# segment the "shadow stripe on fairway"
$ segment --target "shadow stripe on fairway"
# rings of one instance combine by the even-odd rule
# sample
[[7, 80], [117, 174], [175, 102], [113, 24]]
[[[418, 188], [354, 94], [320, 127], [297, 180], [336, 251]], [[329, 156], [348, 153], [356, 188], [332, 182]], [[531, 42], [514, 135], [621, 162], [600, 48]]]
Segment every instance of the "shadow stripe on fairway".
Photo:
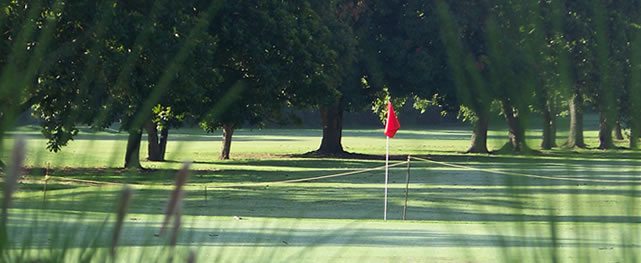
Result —
[[[282, 184], [312, 181], [346, 176], [358, 174], [365, 173], [377, 170], [383, 169], [387, 166], [380, 166], [341, 173], [318, 176], [286, 180], [265, 182], [253, 183], [237, 184], [233, 185], [213, 186], [207, 187], [210, 189], [236, 188], [245, 187], [254, 187], [267, 186], [277, 184]], [[47, 181], [52, 180], [64, 182], [69, 182], [92, 185], [121, 185], [122, 183], [111, 182], [107, 181], [99, 181], [80, 179], [67, 178], [47, 175], [42, 181], [46, 182]], [[406, 164], [409, 162], [407, 161], [403, 161], [397, 163], [391, 164], [387, 167], [394, 167]], [[0, 175], [0, 182], [3, 178]]]
[[447, 162], [438, 161], [416, 157], [412, 157], [410, 158], [425, 162], [437, 164], [450, 167], [483, 172], [506, 175], [513, 176], [533, 178], [540, 179], [552, 180], [571, 181], [584, 182], [607, 183], [614, 183], [629, 184], [627, 183], [641, 184], [641, 180], [618, 180], [596, 179], [581, 178], [569, 177], [558, 177], [538, 175], [504, 171], [486, 168], [480, 168], [449, 163]]
[[[384, 169], [387, 166], [380, 166], [376, 167], [347, 172], [340, 173], [320, 176], [311, 177], [295, 179], [291, 179], [279, 181], [264, 182], [230, 185], [223, 186], [209, 187], [213, 189], [228, 188], [250, 187], [263, 186], [267, 186], [275, 184], [281, 184], [301, 182], [305, 182], [324, 179], [333, 178], [352, 175], [364, 173], [376, 170]], [[394, 167], [409, 163], [408, 161], [404, 161], [392, 164], [387, 167]]]

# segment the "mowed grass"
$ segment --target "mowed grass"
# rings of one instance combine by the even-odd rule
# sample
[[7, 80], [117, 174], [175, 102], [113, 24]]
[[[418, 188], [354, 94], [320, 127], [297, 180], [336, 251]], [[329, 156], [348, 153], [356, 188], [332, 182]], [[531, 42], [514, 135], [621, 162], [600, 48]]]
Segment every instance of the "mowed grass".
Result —
[[[638, 262], [641, 217], [639, 212], [640, 156], [636, 151], [554, 150], [531, 156], [459, 154], [468, 147], [469, 132], [463, 128], [420, 130], [402, 130], [391, 142], [391, 151], [399, 163], [407, 154], [477, 169], [471, 170], [415, 160], [411, 162], [407, 220], [400, 221], [404, 202], [406, 166], [391, 169], [388, 221], [383, 221], [383, 170], [370, 171], [343, 177], [288, 184], [269, 183], [359, 170], [384, 165], [382, 158], [353, 159], [303, 158], [296, 155], [318, 147], [320, 130], [242, 130], [236, 133], [230, 161], [215, 160], [221, 144], [219, 137], [188, 130], [171, 134], [167, 163], [142, 162], [150, 171], [136, 172], [120, 170], [126, 139], [125, 134], [104, 132], [82, 134], [59, 154], [44, 152], [44, 141], [32, 129], [24, 128], [10, 134], [27, 137], [29, 174], [20, 186], [10, 216], [10, 236], [16, 251], [29, 247], [26, 253], [41, 257], [50, 257], [49, 247], [66, 248], [65, 260], [73, 261], [88, 245], [107, 255], [116, 204], [122, 183], [129, 183], [135, 190], [121, 241], [120, 261], [154, 260], [159, 257], [167, 240], [157, 235], [176, 170], [184, 160], [193, 161], [183, 212], [183, 229], [178, 244], [180, 258], [185, 258], [187, 249], [196, 250], [199, 262], [542, 262], [557, 260], [563, 262]], [[386, 151], [381, 130], [347, 130], [344, 134], [344, 145], [348, 151], [380, 156]], [[498, 149], [505, 141], [505, 131], [494, 131], [490, 135], [491, 148]], [[43, 175], [46, 166], [54, 179], [49, 180], [45, 199]], [[104, 182], [99, 184], [63, 181], [57, 177]], [[588, 143], [596, 146], [596, 131], [587, 131]], [[530, 132], [530, 145], [538, 145], [540, 133]]]

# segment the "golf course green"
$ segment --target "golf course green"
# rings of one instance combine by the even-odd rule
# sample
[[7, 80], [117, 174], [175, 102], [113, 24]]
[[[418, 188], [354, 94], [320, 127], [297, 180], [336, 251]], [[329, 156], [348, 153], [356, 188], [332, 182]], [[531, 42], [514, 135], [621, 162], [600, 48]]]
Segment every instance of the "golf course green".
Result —
[[[346, 130], [342, 141], [347, 151], [361, 154], [348, 158], [312, 158], [301, 154], [314, 149], [318, 143], [319, 130], [240, 130], [235, 135], [231, 160], [221, 161], [215, 158], [220, 146], [219, 136], [202, 134], [195, 130], [179, 130], [171, 135], [165, 162], [142, 162], [145, 171], [119, 169], [127, 135], [115, 132], [83, 132], [61, 152], [53, 154], [45, 150], [45, 141], [29, 126], [10, 132], [5, 151], [9, 153], [13, 139], [21, 137], [27, 141], [26, 174], [21, 180], [9, 211], [8, 235], [11, 247], [8, 259], [14, 261], [45, 259], [57, 261], [108, 261], [119, 197], [125, 183], [133, 190], [118, 245], [118, 260], [131, 262], [156, 261], [171, 256], [177, 262], [184, 262], [192, 252], [197, 262], [583, 262], [638, 262], [641, 217], [639, 213], [641, 159], [637, 151], [564, 150], [543, 151], [528, 155], [493, 154], [489, 155], [463, 155], [470, 134], [463, 129], [403, 130], [391, 141], [392, 164], [400, 164], [390, 169], [388, 221], [383, 221], [384, 158], [385, 140], [381, 130]], [[192, 162], [182, 207], [181, 229], [175, 247], [169, 252], [167, 236], [159, 233], [176, 174], [184, 161]], [[489, 145], [497, 150], [505, 141], [504, 131], [492, 131]], [[410, 162], [406, 220], [402, 220], [405, 198], [408, 155], [413, 156]], [[587, 143], [596, 141], [596, 131], [587, 131]], [[537, 145], [538, 133], [527, 134], [531, 145]]]

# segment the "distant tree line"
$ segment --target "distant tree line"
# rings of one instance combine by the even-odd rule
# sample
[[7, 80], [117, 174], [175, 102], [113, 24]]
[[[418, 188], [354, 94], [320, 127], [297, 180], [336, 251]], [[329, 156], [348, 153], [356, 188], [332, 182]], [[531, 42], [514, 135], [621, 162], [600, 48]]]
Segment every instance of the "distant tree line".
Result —
[[[284, 109], [311, 109], [320, 112], [322, 132], [321, 144], [314, 154], [336, 156], [346, 154], [341, 143], [344, 111], [370, 109], [382, 117], [385, 103], [390, 99], [398, 106], [411, 101], [415, 109], [422, 111], [435, 106], [472, 124], [473, 133], [468, 153], [488, 153], [487, 133], [491, 116], [499, 114], [507, 124], [509, 141], [501, 150], [521, 153], [533, 150], [525, 141], [526, 121], [539, 115], [543, 126], [542, 150], [557, 147], [587, 147], [583, 137], [583, 113], [590, 107], [599, 113], [599, 149], [614, 148], [614, 136], [623, 139], [622, 129], [629, 129], [629, 147], [637, 149], [641, 123], [641, 1], [573, 0], [518, 1], [508, 0], [307, 0], [169, 1], [165, 0], [45, 1], [12, 0], [0, 3], [0, 136], [13, 125], [18, 114], [30, 109], [39, 120], [50, 151], [60, 151], [77, 133], [79, 124], [101, 129], [116, 123], [129, 134], [124, 167], [140, 168], [140, 148], [143, 132], [148, 134], [148, 160], [163, 161], [170, 129], [196, 122], [207, 132], [222, 130], [223, 142], [220, 159], [229, 159], [233, 132], [245, 124], [260, 126], [269, 122], [285, 123], [291, 118]], [[564, 145], [556, 145], [556, 118], [569, 114], [569, 135]]]

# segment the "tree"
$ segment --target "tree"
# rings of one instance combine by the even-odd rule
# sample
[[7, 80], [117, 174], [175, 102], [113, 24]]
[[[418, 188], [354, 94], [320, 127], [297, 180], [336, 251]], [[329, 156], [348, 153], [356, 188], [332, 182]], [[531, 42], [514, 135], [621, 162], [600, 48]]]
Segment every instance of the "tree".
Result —
[[[440, 37], [447, 55], [447, 64], [455, 90], [446, 94], [453, 94], [460, 105], [459, 116], [464, 120], [472, 123], [472, 128], [471, 144], [467, 151], [469, 153], [488, 153], [487, 142], [487, 135], [490, 117], [490, 105], [492, 101], [492, 90], [488, 85], [488, 69], [487, 50], [484, 39], [485, 33], [485, 21], [488, 15], [488, 8], [482, 3], [476, 8], [471, 9], [468, 7], [478, 5], [472, 1], [464, 1], [459, 4], [452, 6], [453, 12], [444, 2], [440, 1], [437, 6], [437, 16], [440, 22]], [[467, 12], [463, 10], [475, 10], [472, 12]]]
[[[606, 61], [600, 66], [604, 68], [602, 72], [608, 75], [607, 82], [602, 84], [604, 87], [602, 92], [607, 92], [611, 93], [611, 97], [609, 101], [610, 126], [614, 128], [614, 134], [617, 140], [623, 140], [622, 126], [629, 122], [631, 110], [629, 102], [632, 98], [630, 75], [632, 68], [631, 62], [633, 37], [638, 28], [635, 24], [638, 16], [638, 11], [641, 6], [638, 1], [630, 1], [628, 2], [615, 2], [607, 3], [604, 16], [603, 26], [607, 32], [606, 39], [601, 39], [602, 42], [607, 41], [607, 51], [609, 55]], [[603, 146], [607, 146], [614, 147], [613, 143], [603, 142]]]
[[220, 100], [211, 102], [214, 106], [201, 121], [201, 125], [205, 131], [212, 132], [217, 129], [222, 129], [222, 145], [219, 159], [224, 160], [230, 158], [232, 138], [234, 131], [238, 128], [247, 123], [257, 125], [271, 114], [277, 110], [279, 105], [265, 100], [269, 99], [271, 94], [261, 94], [265, 89], [259, 88], [256, 84], [249, 80], [243, 78], [240, 74], [233, 76], [233, 73], [224, 73], [220, 75], [227, 79], [221, 82], [219, 86], [215, 88], [213, 92], [220, 93], [225, 92], [219, 96], [209, 94], [208, 98], [220, 98]]
[[218, 80], [216, 85], [209, 88], [205, 97], [214, 106], [203, 113], [202, 126], [208, 131], [223, 129], [223, 144], [220, 159], [228, 159], [234, 130], [246, 124], [258, 126], [267, 121], [280, 117], [282, 107], [288, 105], [298, 105], [307, 98], [323, 97], [328, 86], [324, 84], [330, 81], [326, 72], [333, 69], [337, 58], [334, 52], [327, 47], [326, 37], [330, 32], [308, 2], [296, 2], [268, 1], [257, 3], [250, 1], [225, 2], [218, 19], [210, 27], [209, 34], [216, 39], [216, 44], [219, 51], [212, 59], [211, 67]]
[[[36, 79], [39, 72], [46, 69], [49, 62], [58, 58], [62, 50], [50, 50], [51, 43], [55, 43], [55, 37], [58, 32], [56, 25], [59, 21], [63, 8], [63, 2], [50, 3], [42, 1], [35, 1], [28, 3], [21, 1], [12, 1], [0, 4], [0, 10], [4, 13], [0, 20], [0, 29], [2, 33], [2, 41], [0, 41], [0, 65], [1, 69], [0, 78], [0, 148], [4, 139], [4, 133], [13, 123], [18, 113], [24, 112], [34, 103], [35, 99], [32, 94], [37, 83]], [[4, 166], [0, 156], [0, 169]], [[83, 38], [79, 38], [77, 42], [83, 42]]]
[[567, 56], [564, 51], [563, 46], [565, 43], [563, 36], [562, 27], [564, 10], [560, 1], [553, 1], [549, 2], [539, 2], [537, 7], [532, 7], [529, 13], [533, 24], [536, 30], [530, 34], [528, 42], [529, 49], [535, 55], [533, 59], [538, 79], [534, 94], [535, 100], [532, 106], [533, 109], [541, 114], [543, 122], [542, 125], [543, 129], [541, 148], [547, 150], [557, 146], [556, 141], [556, 132], [557, 128], [556, 117], [560, 114], [568, 93], [568, 84], [567, 75], [564, 70], [567, 63]]
[[344, 111], [351, 109], [361, 109], [368, 101], [368, 96], [362, 92], [357, 50], [357, 36], [353, 29], [362, 14], [364, 2], [359, 2], [338, 0], [336, 1], [310, 1], [312, 8], [319, 17], [323, 34], [317, 35], [318, 39], [313, 48], [327, 54], [323, 59], [332, 63], [331, 67], [323, 69], [323, 75], [318, 77], [309, 85], [303, 85], [290, 93], [298, 95], [290, 100], [299, 107], [311, 107], [319, 110], [321, 119], [322, 135], [319, 148], [310, 154], [336, 156], [345, 154], [342, 144], [343, 116]]
[[568, 1], [566, 4], [568, 12], [566, 19], [567, 26], [566, 35], [575, 83], [574, 93], [570, 101], [570, 110], [571, 118], [570, 135], [567, 146], [585, 147], [582, 135], [582, 108], [584, 100], [589, 102], [599, 111], [599, 149], [609, 149], [614, 147], [612, 132], [617, 121], [622, 117], [617, 114], [623, 111], [616, 105], [625, 90], [626, 71], [629, 67], [627, 47], [630, 41], [628, 35], [625, 11], [635, 9], [626, 7], [627, 3], [604, 3], [600, 1]]
[[596, 80], [595, 68], [593, 64], [594, 60], [594, 36], [589, 14], [591, 5], [585, 1], [565, 1], [565, 8], [567, 14], [564, 18], [564, 23], [565, 27], [564, 34], [568, 56], [567, 71], [572, 84], [572, 91], [568, 101], [570, 120], [568, 139], [564, 146], [571, 148], [575, 147], [584, 148], [587, 146], [584, 141], [583, 130], [583, 116], [585, 100], [593, 93], [589, 89], [593, 86]]
[[[125, 68], [117, 74], [115, 89], [112, 95], [120, 103], [121, 111], [125, 114], [120, 115], [122, 126], [130, 133], [125, 160], [125, 168], [140, 168], [139, 156], [140, 140], [143, 126], [151, 117], [153, 107], [162, 101], [170, 101], [169, 106], [174, 101], [192, 97], [199, 91], [185, 86], [172, 86], [173, 83], [180, 83], [182, 78], [189, 76], [189, 72], [196, 69], [185, 63], [188, 59], [200, 55], [194, 52], [198, 45], [209, 45], [201, 41], [212, 18], [218, 10], [219, 2], [204, 3], [194, 2], [165, 3], [156, 1], [152, 4], [148, 19], [143, 16], [145, 10], [136, 5], [124, 6], [120, 11], [132, 19], [126, 22], [138, 23], [143, 20], [148, 24], [137, 29], [139, 33], [135, 40], [128, 37], [130, 34], [119, 35], [119, 42], [132, 47], [124, 60]], [[117, 97], [123, 87], [128, 96]], [[126, 111], [123, 106], [127, 107]]]
[[637, 2], [636, 7], [632, 4], [632, 8], [626, 9], [630, 12], [628, 14], [630, 46], [629, 50], [630, 64], [628, 81], [629, 79], [627, 99], [623, 101], [626, 103], [628, 125], [630, 129], [629, 146], [632, 149], [638, 149], [638, 142], [641, 135], [641, 47], [641, 20], [639, 15], [640, 9]]
[[[30, 13], [25, 7], [16, 2], [5, 2], [0, 5], [0, 10], [7, 14], [0, 17], [0, 29], [2, 40], [0, 43], [0, 115], [0, 149], [3, 145], [4, 137], [4, 133], [11, 125], [20, 106], [16, 105], [16, 101], [25, 101], [22, 94], [24, 86], [13, 75], [20, 67], [24, 68], [24, 64], [28, 62], [26, 46], [31, 38], [30, 34], [34, 29], [34, 25], [30, 24], [25, 18], [33, 18], [37, 16], [37, 9], [33, 8]], [[5, 165], [2, 159], [2, 155], [3, 151], [0, 151], [0, 170], [4, 169]], [[16, 96], [19, 100], [15, 100]]]
[[[387, 102], [391, 98], [395, 99], [397, 107], [410, 100], [415, 102], [413, 106], [422, 111], [433, 105], [439, 105], [444, 112], [458, 109], [457, 96], [448, 62], [459, 59], [467, 65], [467, 56], [456, 53], [448, 53], [446, 41], [458, 42], [458, 32], [443, 30], [443, 32], [452, 33], [451, 38], [440, 39], [439, 14], [435, 11], [437, 6], [434, 2], [418, 1], [369, 1], [364, 5], [361, 19], [356, 24], [355, 29], [359, 42], [363, 78], [366, 85], [365, 90], [371, 94], [375, 111], [383, 109]], [[454, 20], [448, 14], [447, 22]], [[455, 71], [461, 68], [450, 67]]]
[[[41, 131], [48, 140], [47, 147], [50, 151], [57, 152], [71, 140], [79, 132], [75, 125], [81, 123], [90, 123], [92, 117], [96, 116], [101, 98], [105, 95], [106, 84], [99, 63], [99, 51], [101, 47], [101, 40], [105, 35], [107, 23], [111, 17], [109, 11], [100, 11], [108, 6], [94, 3], [75, 3], [66, 5], [64, 10], [59, 15], [59, 20], [52, 46], [62, 51], [69, 42], [74, 44], [62, 55], [48, 65], [40, 70], [37, 81], [30, 95], [33, 100], [32, 112], [34, 116], [40, 118]], [[85, 36], [94, 40], [75, 41]]]
[[623, 69], [615, 65], [614, 67], [608, 63], [610, 56], [610, 43], [617, 42], [610, 40], [610, 33], [608, 29], [608, 13], [605, 6], [599, 1], [592, 1], [592, 10], [595, 32], [595, 57], [597, 76], [596, 89], [597, 91], [595, 101], [600, 114], [599, 127], [599, 149], [610, 149], [614, 147], [612, 135], [616, 113], [615, 102], [616, 98], [612, 86], [616, 80], [613, 74], [615, 70], [619, 71]]
[[[189, 114], [187, 107], [184, 108], [182, 113], [177, 113], [174, 107], [170, 106], [164, 106], [159, 104], [152, 108], [152, 119], [145, 124], [145, 129], [147, 133], [148, 147], [148, 153], [147, 160], [152, 161], [164, 161], [166, 152], [169, 133], [170, 128], [180, 126], [185, 118], [185, 115]], [[174, 104], [180, 104], [187, 106], [187, 102], [181, 103], [174, 102]]]
[[[165, 96], [172, 82], [182, 77], [193, 68], [181, 66], [187, 58], [195, 55], [191, 51], [198, 41], [204, 28], [214, 13], [216, 4], [202, 5], [197, 2], [164, 3], [160, 1], [145, 1], [133, 3], [116, 2], [94, 3], [71, 3], [61, 18], [67, 22], [59, 38], [74, 38], [84, 34], [90, 35], [90, 44], [76, 45], [68, 59], [59, 59], [60, 66], [42, 73], [39, 84], [38, 102], [34, 110], [43, 120], [43, 132], [49, 139], [49, 149], [57, 151], [77, 134], [76, 123], [85, 122], [99, 128], [105, 127], [116, 121], [121, 122], [121, 129], [128, 131], [129, 135], [125, 157], [125, 168], [140, 168], [139, 151], [143, 125], [151, 116], [152, 107], [162, 101], [173, 101], [194, 95], [194, 89], [181, 90], [181, 86], [172, 87], [173, 93], [185, 96]], [[76, 118], [80, 111], [85, 118]], [[69, 93], [60, 92], [61, 87]], [[75, 98], [70, 101], [66, 96]], [[86, 12], [94, 9], [98, 12]]]
[[641, 43], [641, 31], [636, 31], [632, 37], [632, 46], [637, 48], [631, 48], [630, 88], [629, 92], [630, 96], [628, 101], [630, 118], [629, 121], [630, 130], [629, 147], [632, 149], [639, 149], [638, 141], [641, 134], [641, 49], [639, 48]]

